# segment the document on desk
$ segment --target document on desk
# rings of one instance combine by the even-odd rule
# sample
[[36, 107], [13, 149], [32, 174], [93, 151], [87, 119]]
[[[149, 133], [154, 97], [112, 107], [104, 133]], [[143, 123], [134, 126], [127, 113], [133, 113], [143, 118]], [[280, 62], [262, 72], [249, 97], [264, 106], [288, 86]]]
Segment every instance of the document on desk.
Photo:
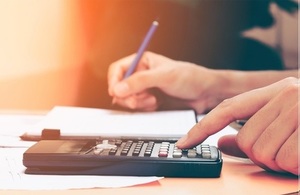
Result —
[[114, 188], [125, 187], [142, 184], [149, 183], [160, 179], [163, 177], [130, 177], [108, 176], [95, 176], [73, 175], [29, 175], [24, 173], [25, 168], [22, 164], [22, 156], [26, 149], [24, 148], [0, 148], [0, 181], [0, 189], [4, 189], [25, 190], [52, 190], [75, 189], [80, 189], [100, 187], [101, 188]]
[[[31, 146], [34, 142], [23, 141], [18, 138], [23, 129], [27, 130], [49, 122], [55, 121], [57, 117], [61, 117], [63, 123], [66, 117], [68, 122], [75, 120], [73, 115], [81, 114], [85, 116], [84, 112], [77, 113], [77, 108], [74, 109], [69, 107], [58, 107], [51, 111], [47, 116], [41, 115], [3, 115], [5, 114], [0, 115], [0, 127], [1, 131], [0, 142], [0, 189], [13, 189], [42, 190], [73, 189], [78, 189], [99, 187], [106, 188], [112, 188], [130, 186], [147, 183], [159, 180], [162, 178], [160, 177], [129, 177], [107, 176], [82, 176], [78, 175], [74, 176], [48, 175], [29, 175], [24, 173], [25, 169], [22, 163], [23, 154], [27, 148]], [[223, 135], [234, 133], [237, 131], [228, 126], [222, 131], [208, 138], [205, 142], [206, 142], [212, 145], [216, 145], [218, 138]], [[189, 130], [189, 125], [194, 125], [194, 118], [189, 122], [184, 121], [188, 115], [183, 114], [183, 121], [184, 125], [180, 129], [182, 134]], [[178, 123], [178, 112], [176, 111], [171, 121], [170, 127]], [[98, 123], [99, 121], [92, 121], [94, 120], [100, 118], [97, 116], [91, 121]], [[155, 125], [160, 128], [159, 124], [160, 118]], [[203, 116], [198, 116], [198, 120], [201, 120]], [[99, 111], [91, 112], [96, 115]], [[76, 109], [76, 113], [72, 113]], [[60, 115], [56, 115], [56, 113], [60, 113]], [[92, 113], [88, 115], [92, 117]], [[108, 111], [104, 110], [105, 114]], [[102, 123], [101, 127], [104, 126]], [[190, 120], [188, 116], [188, 121]]]
[[[37, 139], [43, 136], [51, 135], [51, 130], [58, 132], [60, 138], [78, 138], [109, 137], [129, 137], [150, 138], [154, 137], [167, 138], [179, 138], [185, 134], [196, 124], [197, 120], [196, 113], [192, 110], [161, 111], [151, 112], [130, 112], [93, 108], [73, 107], [57, 106], [52, 109], [45, 117], [42, 121], [37, 124], [27, 131], [22, 137], [24, 140]], [[45, 129], [47, 129], [47, 135], [43, 134]]]

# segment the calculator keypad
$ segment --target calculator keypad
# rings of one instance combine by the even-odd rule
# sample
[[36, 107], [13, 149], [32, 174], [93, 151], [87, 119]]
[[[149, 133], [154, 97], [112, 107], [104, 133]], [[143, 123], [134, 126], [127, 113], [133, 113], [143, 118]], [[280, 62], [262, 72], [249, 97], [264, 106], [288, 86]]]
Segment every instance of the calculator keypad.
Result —
[[100, 138], [98, 139], [76, 140], [43, 140], [37, 143], [26, 151], [23, 156], [23, 163], [27, 168], [25, 172], [31, 174], [88, 175], [106, 175], [129, 176], [143, 176], [205, 178], [213, 178], [220, 177], [223, 162], [221, 152], [217, 147], [203, 144], [187, 149], [181, 149], [176, 146], [177, 139], [169, 139], [153, 138], [153, 140], [147, 139], [137, 139], [131, 138], [123, 139], [107, 139]]
[[152, 142], [148, 142], [146, 149], [144, 152], [144, 156], [151, 156], [152, 151], [155, 143], [151, 141]]
[[103, 140], [102, 142], [108, 143], [116, 146], [109, 149], [100, 150], [96, 147], [93, 151], [93, 155], [97, 155], [124, 156], [154, 157], [163, 158], [183, 158], [183, 157], [191, 159], [194, 158], [199, 158], [208, 159], [212, 158], [210, 145], [206, 144], [202, 144], [190, 149], [179, 149], [174, 142], [169, 142], [165, 141], [163, 142], [159, 142], [139, 140], [135, 141], [131, 140]]

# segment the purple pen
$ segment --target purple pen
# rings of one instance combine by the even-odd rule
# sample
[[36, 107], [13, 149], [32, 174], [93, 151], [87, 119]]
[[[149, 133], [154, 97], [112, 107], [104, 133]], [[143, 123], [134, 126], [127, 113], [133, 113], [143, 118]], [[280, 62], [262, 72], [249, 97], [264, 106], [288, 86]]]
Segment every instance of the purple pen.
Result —
[[136, 56], [131, 65], [127, 71], [124, 77], [125, 78], [129, 77], [135, 70], [137, 65], [139, 62], [149, 43], [155, 31], [158, 26], [158, 22], [156, 21], [154, 21], [151, 26], [142, 43], [138, 51]]

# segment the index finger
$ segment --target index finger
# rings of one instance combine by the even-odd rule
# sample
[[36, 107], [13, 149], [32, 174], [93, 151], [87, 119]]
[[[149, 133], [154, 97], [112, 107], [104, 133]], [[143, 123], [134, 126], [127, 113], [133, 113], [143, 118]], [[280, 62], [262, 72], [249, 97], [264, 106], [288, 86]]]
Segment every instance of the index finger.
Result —
[[188, 148], [196, 145], [202, 142], [211, 135], [216, 133], [221, 130], [232, 122], [238, 119], [244, 119], [248, 118], [254, 114], [254, 113], [260, 109], [269, 101], [270, 97], [270, 93], [266, 93], [261, 89], [256, 89], [223, 101], [223, 102], [216, 107], [210, 112], [191, 129], [186, 136], [182, 137], [177, 143], [178, 148]]

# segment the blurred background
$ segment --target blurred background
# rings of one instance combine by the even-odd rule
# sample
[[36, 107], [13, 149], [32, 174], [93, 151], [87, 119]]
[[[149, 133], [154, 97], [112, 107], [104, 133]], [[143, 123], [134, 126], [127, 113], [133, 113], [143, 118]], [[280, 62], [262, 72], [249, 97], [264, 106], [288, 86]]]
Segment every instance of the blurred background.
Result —
[[292, 69], [298, 68], [298, 11], [295, 7], [296, 0], [217, 0], [213, 1], [201, 0], [50, 0], [0, 0], [0, 109], [11, 110], [47, 110], [57, 105], [79, 106], [105, 108], [111, 108], [111, 100], [107, 93], [107, 87], [106, 74], [109, 64], [122, 57], [136, 52], [150, 25], [153, 20], [158, 20], [160, 25], [148, 49], [174, 59], [189, 61], [211, 68], [220, 69], [237, 69], [241, 70]]

